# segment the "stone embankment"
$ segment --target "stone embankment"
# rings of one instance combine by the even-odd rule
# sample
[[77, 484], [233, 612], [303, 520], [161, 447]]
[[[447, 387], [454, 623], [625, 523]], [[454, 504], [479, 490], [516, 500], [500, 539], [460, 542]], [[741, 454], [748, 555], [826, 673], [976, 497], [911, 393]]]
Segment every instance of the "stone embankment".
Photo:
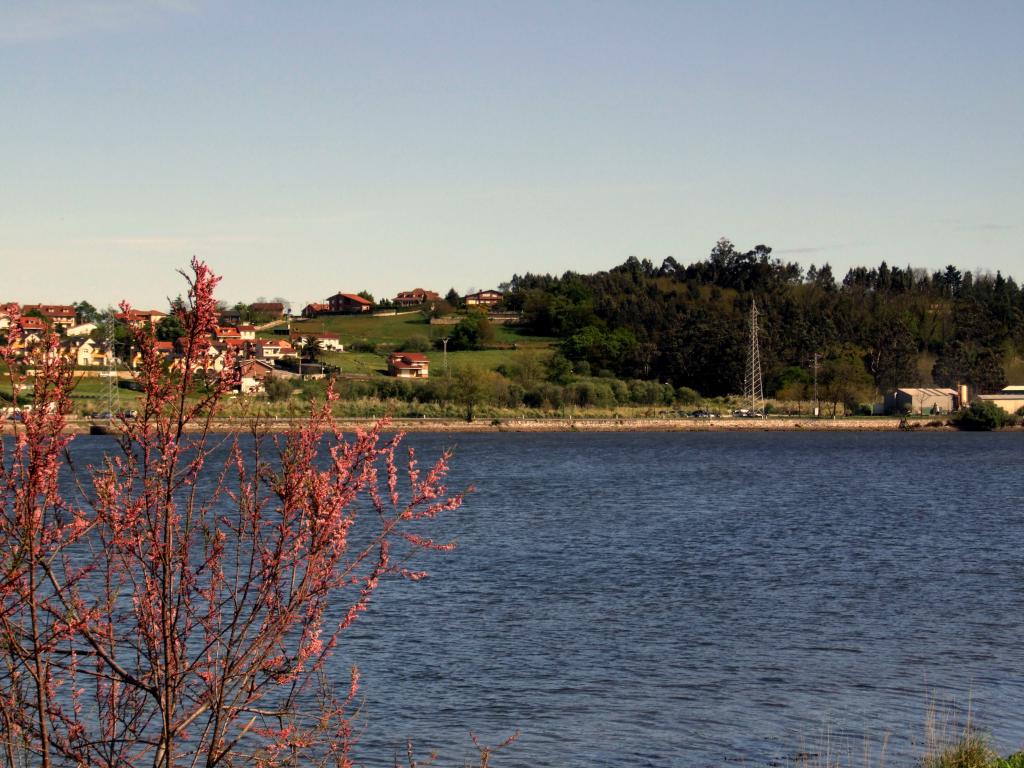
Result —
[[[843, 418], [839, 419], [780, 417], [764, 419], [729, 418], [713, 419], [677, 418], [592, 418], [508, 419], [500, 420], [478, 419], [472, 422], [456, 419], [392, 419], [388, 431], [424, 432], [713, 432], [764, 431], [896, 431], [901, 429], [901, 420], [897, 418]], [[260, 420], [260, 426], [267, 431], [286, 431], [301, 423], [301, 419], [274, 418]], [[248, 420], [220, 420], [212, 427], [217, 432], [249, 431], [253, 424]], [[339, 418], [338, 425], [345, 431], [370, 428], [376, 421], [370, 418]], [[91, 423], [89, 419], [70, 420], [67, 431], [74, 433], [88, 433]], [[911, 422], [911, 429], [926, 428], [923, 423]], [[949, 428], [930, 426], [929, 431]]]

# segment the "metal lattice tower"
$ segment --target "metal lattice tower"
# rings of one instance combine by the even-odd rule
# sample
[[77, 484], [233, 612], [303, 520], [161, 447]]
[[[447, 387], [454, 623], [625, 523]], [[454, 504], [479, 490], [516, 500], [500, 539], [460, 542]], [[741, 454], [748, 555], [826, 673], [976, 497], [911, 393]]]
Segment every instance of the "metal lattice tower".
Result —
[[764, 402], [761, 363], [760, 359], [759, 342], [758, 312], [756, 302], [752, 302], [750, 317], [750, 339], [744, 381], [744, 399], [749, 402], [752, 415], [759, 414], [764, 416]]

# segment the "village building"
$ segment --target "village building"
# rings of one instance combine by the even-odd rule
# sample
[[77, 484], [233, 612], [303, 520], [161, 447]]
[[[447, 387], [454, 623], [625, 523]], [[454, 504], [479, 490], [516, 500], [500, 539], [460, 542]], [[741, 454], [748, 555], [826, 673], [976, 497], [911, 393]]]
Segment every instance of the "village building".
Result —
[[330, 312], [330, 307], [328, 303], [310, 303], [304, 307], [301, 313], [303, 317], [310, 319], [315, 318], [323, 314]]
[[157, 325], [163, 318], [167, 317], [167, 313], [156, 310], [144, 310], [132, 309], [127, 312], [116, 313], [115, 318], [124, 322], [130, 326], [136, 328], [146, 324]]
[[72, 341], [66, 342], [65, 350], [67, 354], [73, 358], [76, 366], [81, 367], [100, 367], [112, 364], [113, 360], [113, 350], [107, 345], [87, 338], [80, 341]]
[[415, 288], [410, 291], [399, 292], [393, 300], [393, 304], [397, 307], [405, 307], [416, 306], [438, 301], [442, 298], [438, 293], [420, 288]]
[[275, 319], [283, 318], [285, 314], [285, 307], [283, 303], [279, 302], [257, 302], [249, 305], [249, 309], [252, 314], [266, 316]]
[[429, 378], [429, 360], [426, 355], [420, 353], [396, 351], [391, 354], [388, 359], [388, 375], [400, 378]]
[[218, 340], [214, 345], [216, 347], [220, 350], [232, 350], [237, 355], [243, 355], [249, 343], [240, 338], [235, 337], [233, 338], [227, 338]]
[[68, 327], [65, 331], [65, 336], [70, 337], [75, 337], [88, 336], [98, 328], [97, 324], [92, 322], [87, 322]]
[[241, 340], [242, 338], [239, 328], [227, 326], [218, 326], [214, 328], [214, 335], [218, 341], [226, 341], [230, 339], [237, 340]]
[[38, 340], [50, 327], [44, 319], [33, 316], [26, 316], [22, 315], [19, 320], [18, 325], [24, 335], [34, 334]]
[[372, 302], [357, 294], [337, 293], [327, 299], [328, 308], [330, 313], [335, 314], [358, 314], [372, 311], [373, 306]]
[[239, 325], [237, 328], [240, 338], [248, 341], [255, 340], [256, 328], [252, 325]]
[[34, 305], [22, 305], [21, 310], [22, 316], [37, 312], [43, 316], [55, 329], [62, 330], [73, 326], [77, 323], [76, 316], [76, 311], [74, 307], [69, 305], [53, 305], [38, 304]]
[[325, 351], [336, 352], [343, 352], [345, 347], [341, 344], [339, 335], [331, 332], [318, 332], [292, 331], [290, 338], [291, 342], [296, 348], [301, 348], [314, 339], [318, 342], [321, 349]]
[[[174, 359], [179, 356], [174, 343], [170, 341], [163, 341], [155, 340], [153, 343], [156, 356], [165, 361]], [[137, 368], [141, 366], [143, 362], [142, 351], [134, 348], [131, 364], [133, 368]]]
[[243, 394], [255, 394], [265, 392], [265, 380], [273, 375], [274, 366], [264, 360], [252, 359], [246, 359], [238, 362], [238, 369], [239, 391]]
[[1024, 385], [1011, 385], [1006, 387], [998, 393], [978, 396], [979, 401], [992, 403], [1009, 414], [1015, 414], [1024, 407]]
[[158, 340], [154, 342], [154, 348], [158, 355], [165, 358], [172, 356], [176, 352], [174, 343], [170, 341], [162, 341]]
[[259, 339], [247, 345], [253, 357], [259, 359], [272, 363], [279, 360], [298, 357], [295, 349], [289, 341], [281, 340], [269, 340]]
[[469, 294], [464, 297], [465, 304], [468, 306], [481, 306], [492, 307], [500, 303], [503, 299], [503, 294], [495, 290], [484, 290]]
[[886, 392], [884, 406], [886, 413], [932, 414], [943, 414], [952, 412], [961, 407], [959, 394], [956, 390], [949, 388], [900, 388]]

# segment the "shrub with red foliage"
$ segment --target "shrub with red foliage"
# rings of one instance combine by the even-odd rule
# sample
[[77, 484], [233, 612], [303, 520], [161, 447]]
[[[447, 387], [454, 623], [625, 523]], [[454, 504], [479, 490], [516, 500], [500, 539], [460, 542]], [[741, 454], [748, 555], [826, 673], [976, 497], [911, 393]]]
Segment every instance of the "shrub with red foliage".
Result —
[[[197, 377], [208, 368], [208, 335], [217, 321], [214, 289], [218, 280], [202, 262], [192, 260], [187, 301], [176, 312], [183, 327], [182, 358], [171, 372], [157, 353], [149, 325], [134, 331], [142, 362], [136, 376], [145, 394], [137, 415], [120, 421], [121, 444], [97, 466], [75, 472], [67, 449], [66, 423], [74, 374], [52, 335], [23, 361], [14, 358], [19, 326], [15, 316], [3, 354], [17, 401], [32, 384], [34, 407], [8, 426], [0, 460], [0, 761], [48, 766], [222, 766], [349, 765], [356, 736], [351, 720], [359, 679], [356, 669], [336, 688], [328, 678], [326, 664], [345, 629], [365, 611], [384, 577], [419, 579], [424, 573], [409, 569], [409, 558], [420, 551], [450, 549], [428, 535], [430, 520], [459, 506], [463, 497], [445, 488], [448, 454], [421, 470], [410, 449], [400, 460], [401, 436], [385, 437], [382, 424], [346, 439], [330, 416], [333, 392], [290, 434], [270, 438], [254, 426], [249, 435], [223, 435], [212, 431], [221, 401], [235, 385], [230, 365], [197, 395]], [[70, 475], [77, 477], [78, 494], [62, 492]]]

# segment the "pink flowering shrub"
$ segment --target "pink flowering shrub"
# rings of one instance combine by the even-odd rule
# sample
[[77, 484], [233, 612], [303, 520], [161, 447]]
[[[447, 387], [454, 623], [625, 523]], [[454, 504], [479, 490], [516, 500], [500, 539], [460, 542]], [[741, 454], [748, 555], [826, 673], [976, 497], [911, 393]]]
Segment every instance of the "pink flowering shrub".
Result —
[[21, 360], [13, 354], [22, 336], [15, 316], [2, 354], [11, 376], [16, 404], [32, 386], [34, 408], [4, 428], [0, 470], [0, 762], [48, 766], [350, 766], [358, 731], [351, 723], [359, 672], [333, 685], [325, 666], [344, 631], [365, 611], [384, 577], [422, 578], [408, 563], [416, 552], [452, 548], [429, 537], [430, 520], [462, 503], [445, 486], [448, 455], [421, 470], [411, 450], [400, 457], [401, 436], [384, 437], [383, 424], [345, 439], [330, 416], [333, 393], [289, 434], [270, 438], [254, 427], [248, 436], [216, 433], [219, 404], [236, 383], [231, 364], [209, 379], [208, 335], [217, 321], [214, 290], [218, 280], [203, 263], [193, 259], [187, 301], [176, 311], [185, 331], [180, 358], [170, 370], [157, 353], [151, 327], [134, 330], [144, 397], [137, 416], [120, 420], [121, 442], [97, 467], [72, 468], [65, 426], [74, 374], [51, 335]]

